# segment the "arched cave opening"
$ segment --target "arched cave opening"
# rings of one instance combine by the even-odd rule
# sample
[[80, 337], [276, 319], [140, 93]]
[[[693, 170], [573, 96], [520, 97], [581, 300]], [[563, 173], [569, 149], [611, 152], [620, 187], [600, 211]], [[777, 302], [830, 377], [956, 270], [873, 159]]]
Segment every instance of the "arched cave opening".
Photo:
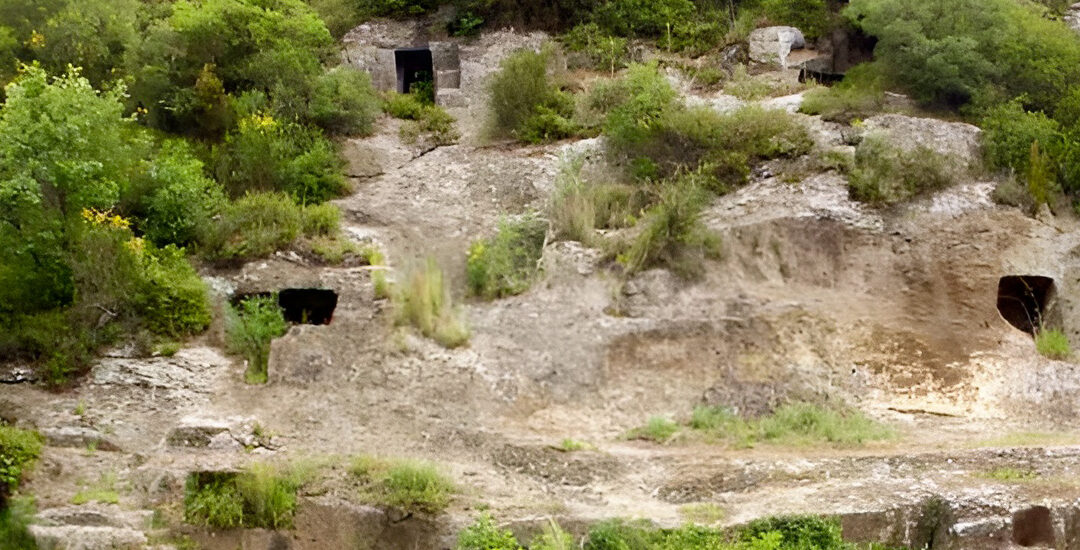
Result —
[[1014, 513], [1012, 520], [1012, 541], [1019, 546], [1026, 547], [1038, 546], [1043, 547], [1055, 547], [1055, 532], [1050, 510], [1044, 506], [1035, 506]]
[[[338, 295], [334, 290], [315, 288], [287, 288], [280, 290], [277, 295], [278, 306], [282, 309], [285, 320], [290, 323], [295, 324], [326, 325], [331, 323], [338, 300]], [[231, 301], [236, 305], [248, 299], [255, 297], [267, 297], [273, 294], [269, 292], [257, 292], [238, 295]]]
[[1044, 322], [1047, 308], [1055, 290], [1053, 278], [1033, 275], [1011, 275], [1000, 278], [998, 287], [997, 308], [1002, 317], [1013, 326], [1023, 331], [1033, 335]]

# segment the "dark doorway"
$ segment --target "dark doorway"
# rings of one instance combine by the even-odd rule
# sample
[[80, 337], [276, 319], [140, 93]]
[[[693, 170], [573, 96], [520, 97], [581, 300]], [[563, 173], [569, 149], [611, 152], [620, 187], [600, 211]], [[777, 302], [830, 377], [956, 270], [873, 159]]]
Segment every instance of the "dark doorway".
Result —
[[1012, 519], [1013, 526], [1012, 541], [1019, 546], [1026, 547], [1038, 546], [1043, 547], [1053, 547], [1055, 543], [1055, 532], [1050, 510], [1044, 506], [1036, 506], [1015, 512]]
[[[302, 324], [323, 325], [330, 324], [338, 301], [337, 293], [333, 290], [313, 288], [286, 288], [277, 293], [278, 306], [282, 309], [285, 320], [292, 324]], [[255, 297], [268, 297], [274, 295], [269, 292], [258, 292], [238, 295], [232, 299], [233, 305], [238, 305], [245, 300]]]
[[330, 323], [337, 304], [338, 296], [332, 289], [285, 289], [280, 291], [278, 295], [278, 302], [284, 313], [285, 318], [289, 323], [302, 324], [324, 325]]
[[430, 48], [411, 48], [394, 50], [397, 74], [398, 93], [408, 93], [413, 90], [415, 84], [422, 88], [432, 86], [434, 81], [434, 73], [432, 55]]
[[1054, 291], [1054, 279], [1045, 276], [1023, 275], [1016, 276], [1005, 276], [1000, 279], [998, 288], [997, 307], [1003, 318], [1016, 328], [1033, 335], [1043, 324], [1047, 308]]

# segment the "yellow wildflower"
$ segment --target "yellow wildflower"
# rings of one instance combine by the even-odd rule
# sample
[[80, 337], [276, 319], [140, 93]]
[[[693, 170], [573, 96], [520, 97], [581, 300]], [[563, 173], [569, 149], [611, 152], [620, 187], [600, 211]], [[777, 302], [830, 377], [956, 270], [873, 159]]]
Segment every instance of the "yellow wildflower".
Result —
[[36, 30], [33, 30], [30, 37], [26, 42], [26, 46], [33, 48], [40, 48], [45, 46], [46, 42], [45, 36]]

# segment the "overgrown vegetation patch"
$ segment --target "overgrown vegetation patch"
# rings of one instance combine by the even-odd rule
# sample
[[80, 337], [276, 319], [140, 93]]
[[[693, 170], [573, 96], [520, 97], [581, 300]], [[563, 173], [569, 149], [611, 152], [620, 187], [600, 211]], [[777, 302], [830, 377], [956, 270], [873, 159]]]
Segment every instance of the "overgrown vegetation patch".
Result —
[[538, 263], [542, 255], [548, 223], [534, 215], [527, 215], [519, 219], [504, 218], [499, 222], [497, 234], [489, 238], [477, 240], [470, 246], [466, 265], [468, 286], [471, 294], [486, 299], [494, 299], [521, 293], [528, 289], [538, 270]]
[[875, 205], [888, 205], [906, 201], [925, 193], [947, 187], [957, 181], [957, 174], [948, 157], [923, 146], [908, 151], [893, 144], [884, 136], [872, 134], [865, 137], [856, 149], [854, 166], [849, 175], [849, 187], [852, 198]]
[[410, 266], [399, 281], [386, 289], [394, 303], [397, 324], [412, 326], [425, 336], [431, 338], [447, 348], [454, 348], [464, 345], [470, 337], [470, 333], [463, 310], [454, 304], [450, 292], [445, 283], [443, 271], [432, 257], [425, 261]]
[[248, 383], [257, 384], [265, 383], [268, 378], [268, 364], [270, 349], [270, 344], [273, 339], [284, 335], [288, 328], [283, 311], [278, 303], [276, 294], [269, 296], [255, 296], [244, 299], [236, 306], [229, 306], [226, 315], [226, 346], [230, 352], [244, 357], [247, 363], [245, 378]]
[[858, 445], [868, 442], [894, 438], [894, 431], [853, 409], [828, 408], [808, 403], [797, 402], [780, 406], [770, 414], [757, 418], [743, 418], [728, 408], [717, 406], [697, 406], [690, 418], [681, 423], [662, 417], [652, 417], [646, 425], [629, 431], [625, 437], [664, 443], [678, 437], [720, 443], [737, 447], [750, 447], [760, 443], [784, 445]]
[[184, 520], [189, 523], [217, 528], [258, 527], [272, 529], [291, 529], [296, 507], [298, 490], [309, 481], [307, 472], [300, 467], [254, 463], [247, 470], [237, 473], [206, 472], [190, 474], [185, 485]]
[[457, 489], [452, 481], [435, 464], [423, 461], [402, 459], [394, 460], [381, 459], [368, 456], [361, 456], [353, 459], [349, 469], [351, 475], [361, 483], [360, 498], [372, 504], [396, 508], [409, 513], [439, 514], [446, 509]]

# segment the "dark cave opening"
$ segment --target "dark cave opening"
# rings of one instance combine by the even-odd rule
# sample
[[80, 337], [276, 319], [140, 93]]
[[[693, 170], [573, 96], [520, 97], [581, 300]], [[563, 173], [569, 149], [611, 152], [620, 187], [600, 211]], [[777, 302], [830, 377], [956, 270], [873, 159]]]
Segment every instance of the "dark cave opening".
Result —
[[[338, 300], [338, 296], [335, 290], [315, 288], [288, 288], [280, 290], [277, 294], [277, 301], [283, 312], [285, 320], [292, 324], [326, 325], [331, 323]], [[236, 296], [232, 301], [234, 305], [254, 297], [268, 297], [274, 295], [269, 292], [256, 292]]]
[[415, 48], [399, 49], [394, 51], [397, 74], [398, 93], [409, 93], [412, 89], [414, 84], [427, 82], [434, 83], [434, 73], [432, 53], [430, 49], [426, 48]]
[[1012, 541], [1016, 544], [1023, 547], [1044, 546], [1053, 547], [1055, 543], [1055, 533], [1050, 510], [1044, 506], [1035, 506], [1014, 513], [1012, 520], [1013, 527], [1012, 534]]
[[1032, 335], [1041, 327], [1045, 319], [1046, 311], [1054, 292], [1054, 281], [1050, 277], [1031, 275], [1012, 275], [1002, 277], [999, 281], [997, 299], [997, 308], [1003, 318], [1013, 326]]

